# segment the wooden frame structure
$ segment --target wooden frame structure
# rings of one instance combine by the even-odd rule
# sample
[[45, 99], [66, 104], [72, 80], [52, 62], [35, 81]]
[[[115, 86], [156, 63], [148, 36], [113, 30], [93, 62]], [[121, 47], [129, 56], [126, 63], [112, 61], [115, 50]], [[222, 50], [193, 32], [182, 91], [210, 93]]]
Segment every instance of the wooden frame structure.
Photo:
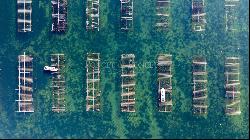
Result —
[[205, 3], [204, 1], [206, 0], [192, 0], [192, 27], [193, 31], [199, 31], [197, 32], [204, 31], [205, 31], [206, 20], [205, 17], [206, 16], [205, 9]]
[[169, 28], [169, 24], [170, 20], [169, 21], [170, 15], [170, 0], [155, 0], [157, 1], [156, 6], [156, 25], [154, 25], [158, 28], [163, 29], [167, 29]]
[[52, 27], [51, 31], [54, 32], [59, 32], [57, 33], [66, 32], [67, 26], [67, 0], [51, 0], [52, 6]]
[[121, 24], [120, 22], [121, 26], [121, 30], [129, 30], [133, 28], [133, 0], [120, 0], [121, 5], [120, 9], [121, 8], [120, 10], [121, 14], [120, 20]]
[[87, 0], [86, 15], [87, 15], [86, 24], [86, 29], [89, 30], [95, 30], [99, 31], [99, 0]]
[[172, 75], [171, 69], [172, 67], [172, 55], [166, 54], [160, 54], [158, 57], [157, 69], [158, 71], [158, 108], [159, 112], [172, 112]]
[[194, 57], [192, 69], [193, 69], [193, 106], [193, 113], [196, 114], [207, 114], [207, 77], [207, 63], [205, 58], [201, 57], [196, 57], [195, 59]]
[[225, 30], [228, 31], [234, 31], [238, 29], [236, 29], [237, 23], [237, 17], [236, 15], [239, 3], [240, 0], [225, 0], [225, 23], [226, 21], [225, 26]]
[[86, 90], [87, 94], [86, 99], [86, 111], [100, 111], [100, 92], [101, 94], [100, 87], [100, 54], [98, 53], [88, 53], [87, 56], [86, 66], [87, 70], [86, 77], [87, 86]]
[[65, 96], [64, 98], [65, 92], [65, 79], [63, 69], [66, 66], [64, 65], [65, 61], [64, 54], [51, 54], [51, 66], [57, 68], [58, 70], [57, 72], [53, 72], [52, 75], [52, 85], [51, 85], [53, 97], [52, 102], [52, 111], [55, 112], [64, 112], [65, 110]]
[[27, 56], [24, 51], [24, 54], [18, 56], [18, 64], [19, 62], [18, 71], [18, 89], [16, 89], [18, 92], [18, 100], [15, 101], [18, 102], [18, 110], [15, 112], [34, 112], [33, 101], [32, 95], [33, 91], [33, 59], [31, 56]]
[[133, 54], [122, 54], [121, 57], [121, 69], [122, 73], [121, 74], [122, 82], [121, 86], [122, 90], [121, 97], [121, 111], [124, 112], [135, 112], [135, 63], [134, 58], [135, 60], [135, 55]]
[[226, 100], [226, 106], [225, 113], [228, 115], [239, 115], [241, 114], [240, 107], [240, 77], [239, 79], [240, 73], [240, 61], [239, 57], [226, 57], [225, 66], [225, 88], [226, 92], [225, 96]]
[[31, 32], [32, 30], [32, 0], [17, 0], [17, 24], [18, 32]]

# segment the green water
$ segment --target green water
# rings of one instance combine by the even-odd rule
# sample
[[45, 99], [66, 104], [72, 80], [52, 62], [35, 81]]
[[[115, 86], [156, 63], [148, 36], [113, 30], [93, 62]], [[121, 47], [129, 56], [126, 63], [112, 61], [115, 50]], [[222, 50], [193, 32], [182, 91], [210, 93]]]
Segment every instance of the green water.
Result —
[[[172, 0], [172, 23], [169, 32], [156, 32], [153, 27], [155, 15], [155, 0], [134, 0], [134, 31], [127, 33], [119, 32], [119, 0], [100, 0], [100, 32], [93, 33], [85, 31], [85, 5], [84, 0], [68, 0], [68, 19], [69, 31], [64, 35], [57, 35], [50, 33], [51, 21], [51, 9], [50, 0], [33, 0], [33, 33], [22, 34], [16, 33], [16, 0], [0, 0], [0, 111], [0, 138], [249, 138], [249, 132], [249, 60], [249, 39], [249, 18], [249, 0], [241, 0], [238, 16], [239, 24], [238, 32], [232, 34], [224, 32], [224, 4], [222, 0], [207, 0], [206, 7], [207, 29], [202, 35], [191, 32], [191, 0]], [[17, 56], [24, 52], [34, 55], [35, 91], [33, 95], [34, 100], [35, 112], [30, 114], [16, 113], [15, 92], [17, 85]], [[241, 57], [241, 116], [225, 116], [223, 111], [224, 103], [224, 57], [236, 55]], [[197, 55], [204, 55], [208, 62], [208, 97], [209, 105], [207, 117], [199, 117], [192, 115], [191, 107], [192, 103], [192, 86], [191, 59]], [[157, 108], [157, 88], [155, 63], [158, 53], [169, 53], [173, 55], [173, 113], [158, 113]], [[52, 94], [49, 86], [51, 82], [50, 76], [43, 73], [42, 68], [50, 63], [50, 53], [64, 53], [66, 60], [66, 112], [60, 114], [51, 112], [52, 100]], [[136, 113], [120, 113], [120, 75], [119, 62], [121, 53], [135, 53], [137, 65], [136, 98]], [[86, 101], [85, 62], [87, 52], [99, 52], [102, 61], [101, 74], [101, 112], [85, 112]], [[152, 67], [142, 65], [151, 62]]]

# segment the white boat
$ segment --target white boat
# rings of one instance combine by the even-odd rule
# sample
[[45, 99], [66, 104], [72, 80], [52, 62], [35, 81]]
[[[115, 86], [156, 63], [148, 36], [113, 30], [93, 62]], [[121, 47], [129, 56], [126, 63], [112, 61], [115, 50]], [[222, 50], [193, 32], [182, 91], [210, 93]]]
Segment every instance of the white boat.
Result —
[[161, 88], [161, 102], [165, 102], [165, 89], [163, 88]]
[[44, 69], [45, 71], [56, 72], [59, 70], [55, 67], [45, 66]]

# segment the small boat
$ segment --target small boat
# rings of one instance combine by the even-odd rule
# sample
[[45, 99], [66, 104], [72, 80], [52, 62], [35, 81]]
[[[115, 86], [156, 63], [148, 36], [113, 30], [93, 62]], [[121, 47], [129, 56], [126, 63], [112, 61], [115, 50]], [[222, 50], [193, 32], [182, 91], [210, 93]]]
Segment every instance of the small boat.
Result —
[[161, 88], [161, 102], [165, 102], [165, 89], [163, 88]]
[[58, 68], [49, 66], [45, 66], [44, 69], [45, 71], [56, 72], [58, 71]]

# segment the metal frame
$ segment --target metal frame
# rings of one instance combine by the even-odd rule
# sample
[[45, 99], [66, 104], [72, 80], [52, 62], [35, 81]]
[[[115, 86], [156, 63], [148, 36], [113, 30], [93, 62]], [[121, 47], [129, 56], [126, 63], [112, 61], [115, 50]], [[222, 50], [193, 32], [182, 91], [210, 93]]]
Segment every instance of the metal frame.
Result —
[[24, 54], [18, 56], [18, 65], [19, 63], [18, 70], [18, 89], [16, 89], [18, 92], [18, 100], [15, 101], [18, 102], [18, 110], [15, 112], [34, 112], [33, 101], [32, 95], [33, 91], [33, 59], [31, 56], [27, 56], [24, 51]]
[[200, 32], [201, 31], [205, 31], [206, 20], [205, 15], [206, 17], [205, 8], [205, 0], [192, 0], [192, 27], [193, 31], [196, 31]]
[[51, 85], [53, 97], [52, 102], [52, 111], [55, 112], [64, 112], [65, 110], [65, 96], [64, 98], [65, 92], [65, 79], [63, 69], [65, 67], [64, 64], [65, 63], [64, 54], [51, 54], [51, 66], [55, 67], [59, 70], [57, 72], [53, 72], [52, 75], [53, 75], [52, 80], [52, 85]]
[[52, 27], [51, 31], [54, 32], [59, 32], [57, 33], [64, 32], [67, 30], [67, 0], [51, 0], [52, 8]]
[[226, 100], [226, 104], [225, 113], [228, 115], [239, 115], [241, 114], [240, 105], [240, 61], [239, 57], [226, 57], [225, 66], [225, 88], [226, 92], [225, 96]]
[[31, 32], [32, 30], [32, 0], [17, 0], [17, 20], [18, 32]]
[[100, 92], [101, 94], [100, 87], [100, 54], [98, 53], [89, 53], [87, 54], [86, 69], [87, 67], [86, 80], [87, 86], [86, 90], [87, 94], [86, 99], [86, 111], [100, 111]]
[[134, 60], [135, 58], [134, 54], [122, 54], [121, 57], [121, 68], [122, 72], [121, 74], [122, 82], [121, 86], [122, 90], [121, 95], [121, 111], [124, 112], [135, 112], [135, 64]]
[[[172, 71], [171, 73], [172, 65], [172, 55], [166, 54], [160, 54], [158, 57], [157, 69], [158, 71], [158, 111], [161, 112], [172, 112], [172, 105], [173, 107], [172, 100]], [[164, 88], [165, 95], [164, 96], [164, 101], [161, 100], [161, 89]]]
[[207, 63], [205, 58], [201, 57], [195, 57], [193, 61], [193, 98], [193, 113], [196, 114], [207, 114], [207, 77]]

